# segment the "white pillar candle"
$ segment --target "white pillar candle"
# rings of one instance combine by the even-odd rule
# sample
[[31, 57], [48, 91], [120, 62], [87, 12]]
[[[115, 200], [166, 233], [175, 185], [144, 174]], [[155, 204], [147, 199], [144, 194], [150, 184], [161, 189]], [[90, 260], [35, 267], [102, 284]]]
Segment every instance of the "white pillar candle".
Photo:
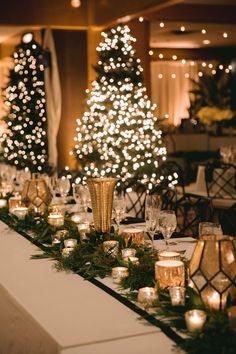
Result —
[[75, 248], [77, 245], [77, 240], [72, 238], [68, 239], [66, 239], [64, 240], [64, 244], [65, 248]]
[[176, 252], [170, 251], [161, 251], [158, 256], [158, 257], [160, 261], [165, 260], [180, 260], [180, 254]]
[[61, 214], [49, 214], [48, 217], [48, 223], [52, 226], [56, 227], [60, 227], [64, 225], [64, 216]]
[[116, 284], [120, 284], [122, 280], [123, 279], [127, 277], [128, 277], [129, 273], [128, 268], [126, 267], [115, 267], [113, 268], [112, 269], [112, 274], [113, 282]]
[[196, 309], [188, 311], [185, 314], [185, 318], [187, 329], [191, 332], [197, 331], [201, 331], [206, 320], [206, 314], [204, 311]]

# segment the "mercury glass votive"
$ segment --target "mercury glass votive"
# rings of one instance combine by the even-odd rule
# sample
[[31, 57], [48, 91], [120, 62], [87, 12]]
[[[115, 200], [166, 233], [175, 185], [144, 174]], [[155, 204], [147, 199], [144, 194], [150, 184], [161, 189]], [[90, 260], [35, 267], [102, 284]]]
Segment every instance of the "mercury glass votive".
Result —
[[9, 208], [9, 212], [12, 213], [12, 210], [13, 212], [15, 208], [23, 206], [25, 207], [25, 205], [22, 201], [22, 199], [20, 195], [18, 195], [16, 196], [10, 197], [8, 201]]
[[23, 220], [26, 216], [28, 212], [28, 208], [27, 207], [23, 207], [24, 206], [20, 207], [17, 207], [12, 210], [11, 213], [17, 217], [18, 219]]
[[69, 233], [68, 230], [59, 230], [54, 234], [52, 236], [52, 245], [60, 244], [62, 239], [66, 237], [68, 237]]
[[193, 332], [197, 331], [201, 331], [206, 321], [206, 317], [207, 317], [205, 312], [201, 310], [195, 309], [191, 310], [190, 310], [185, 313], [185, 318], [186, 324], [188, 331]]
[[0, 199], [0, 208], [3, 208], [7, 206], [7, 202], [6, 199]]
[[75, 224], [79, 224], [81, 221], [81, 215], [78, 213], [76, 213], [71, 216], [71, 221], [75, 223]]
[[74, 248], [68, 248], [70, 247], [66, 248], [63, 248], [61, 252], [62, 252], [62, 256], [67, 257], [74, 251]]
[[131, 256], [130, 258], [129, 256], [127, 260], [133, 264], [136, 265], [140, 264], [139, 263], [139, 259], [140, 258], [136, 257]]
[[118, 254], [119, 248], [119, 242], [114, 240], [107, 240], [109, 241], [104, 241], [103, 244], [103, 249], [106, 254], [111, 256], [115, 258]]
[[172, 260], [165, 260], [163, 261], [157, 261], [155, 264], [155, 278], [160, 288], [163, 289], [175, 286], [184, 286], [185, 284], [185, 273], [184, 264], [182, 261]]
[[137, 299], [138, 302], [145, 307], [150, 307], [155, 306], [156, 302], [158, 301], [158, 297], [156, 288], [152, 287], [143, 287], [138, 290], [138, 294]]
[[64, 240], [64, 244], [65, 248], [75, 248], [77, 245], [77, 239], [69, 238], [71, 239], [66, 239]]
[[127, 228], [122, 231], [121, 235], [124, 239], [127, 246], [130, 240], [132, 240], [132, 243], [138, 245], [143, 245], [144, 243], [144, 231], [141, 230], [137, 228]]
[[112, 274], [113, 282], [116, 284], [120, 284], [122, 280], [123, 279], [127, 277], [128, 277], [129, 273], [129, 271], [127, 267], [113, 267], [112, 270]]
[[185, 289], [184, 287], [176, 286], [174, 287], [170, 287], [169, 290], [171, 301], [172, 306], [184, 306], [185, 304]]
[[58, 213], [59, 214], [50, 213], [48, 216], [47, 220], [49, 225], [56, 227], [60, 227], [64, 225], [64, 217], [63, 215]]
[[86, 221], [79, 223], [77, 226], [77, 228], [79, 232], [81, 235], [82, 239], [85, 238], [86, 238], [86, 233], [89, 233], [90, 229], [90, 223], [87, 221]]
[[178, 252], [168, 251], [161, 251], [158, 256], [158, 257], [160, 261], [167, 260], [180, 260], [180, 254]]
[[126, 249], [122, 249], [121, 254], [122, 252], [122, 257], [124, 260], [128, 260], [129, 257], [135, 257], [136, 253], [136, 250], [132, 248], [124, 248]]

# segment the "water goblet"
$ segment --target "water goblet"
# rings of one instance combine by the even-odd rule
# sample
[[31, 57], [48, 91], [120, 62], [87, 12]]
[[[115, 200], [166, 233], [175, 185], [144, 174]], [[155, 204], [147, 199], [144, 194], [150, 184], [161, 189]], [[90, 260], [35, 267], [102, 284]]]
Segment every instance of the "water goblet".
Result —
[[66, 199], [68, 192], [69, 194], [70, 188], [70, 183], [69, 179], [68, 179], [64, 177], [63, 177], [59, 179], [58, 180], [58, 185], [59, 193], [60, 193], [62, 198], [63, 198], [64, 203], [66, 203]]
[[175, 213], [173, 210], [161, 210], [159, 216], [159, 228], [162, 233], [166, 243], [166, 249], [169, 250], [169, 240], [177, 226], [177, 221]]
[[114, 195], [113, 202], [113, 216], [117, 226], [118, 232], [119, 232], [120, 225], [121, 221], [125, 218], [126, 209], [125, 198], [122, 194], [117, 194], [119, 195]]

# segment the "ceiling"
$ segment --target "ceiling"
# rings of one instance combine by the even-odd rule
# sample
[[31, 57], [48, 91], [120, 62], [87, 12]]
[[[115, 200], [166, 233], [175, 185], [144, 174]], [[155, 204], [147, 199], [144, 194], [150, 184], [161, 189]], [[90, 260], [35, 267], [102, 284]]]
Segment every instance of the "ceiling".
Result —
[[[236, 46], [236, 0], [125, 0], [81, 0], [81, 7], [73, 9], [70, 5], [70, 0], [20, 0], [11, 0], [11, 2], [4, 2], [2, 6], [2, 10], [0, 14], [0, 43], [19, 32], [33, 26], [40, 26], [44, 27], [49, 25], [55, 28], [86, 29], [90, 26], [96, 27], [99, 30], [115, 24], [122, 19], [126, 22], [130, 20], [136, 20], [141, 16], [150, 23], [150, 47], [155, 48], [188, 48], [227, 47]], [[209, 40], [209, 44], [204, 44], [202, 40]], [[181, 32], [180, 27], [185, 26], [185, 31]], [[206, 34], [202, 34], [201, 29], [206, 29]], [[164, 27], [160, 27], [160, 22], [164, 22]], [[227, 38], [223, 37], [223, 33], [227, 33]], [[15, 11], [12, 11], [13, 6]]]

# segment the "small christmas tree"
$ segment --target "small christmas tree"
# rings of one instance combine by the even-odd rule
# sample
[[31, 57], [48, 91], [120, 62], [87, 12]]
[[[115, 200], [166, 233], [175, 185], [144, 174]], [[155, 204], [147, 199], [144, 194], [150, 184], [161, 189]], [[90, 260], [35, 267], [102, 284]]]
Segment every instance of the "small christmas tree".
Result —
[[33, 38], [33, 33], [28, 33], [22, 36], [22, 42], [15, 50], [12, 56], [14, 65], [13, 69], [10, 70], [8, 86], [5, 91], [6, 98], [5, 102], [9, 109], [8, 116], [3, 119], [7, 124], [7, 132], [3, 134], [1, 139], [3, 151], [3, 156], [6, 163], [14, 166], [18, 169], [28, 169], [32, 172], [48, 172], [49, 168], [48, 163], [47, 131], [46, 102], [44, 84], [44, 62], [43, 49]]
[[136, 58], [132, 44], [136, 40], [131, 36], [129, 26], [119, 26], [102, 33], [104, 40], [97, 48], [99, 60], [95, 69], [98, 75], [97, 79], [92, 84], [92, 90], [88, 91], [89, 97], [87, 101], [88, 110], [84, 114], [82, 118], [77, 120], [78, 127], [74, 152], [76, 156], [81, 171], [86, 177], [111, 176], [121, 177], [123, 181], [129, 178], [137, 178], [144, 182], [156, 182], [159, 162], [166, 159], [166, 150], [162, 142], [162, 133], [158, 125], [158, 121], [154, 114], [156, 106], [151, 103], [147, 96], [143, 81], [142, 68], [140, 64], [140, 59]]

